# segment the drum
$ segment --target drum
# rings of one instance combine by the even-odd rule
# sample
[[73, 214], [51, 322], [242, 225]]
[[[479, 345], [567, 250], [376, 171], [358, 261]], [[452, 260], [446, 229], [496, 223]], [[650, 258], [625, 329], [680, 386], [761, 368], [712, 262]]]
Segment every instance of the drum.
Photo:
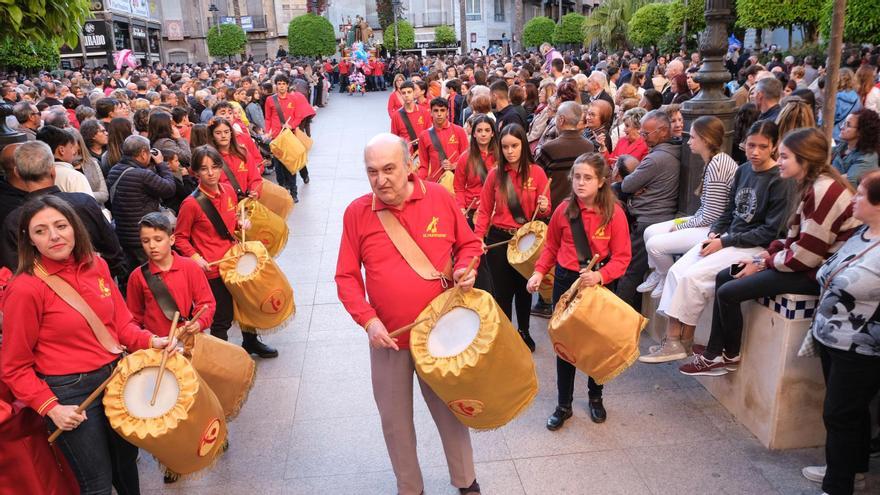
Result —
[[[279, 216], [271, 211], [259, 201], [249, 198], [245, 198], [239, 204], [244, 206], [246, 217], [250, 222], [250, 227], [245, 233], [245, 238], [262, 242], [272, 257], [277, 257], [285, 247], [288, 240], [289, 230], [287, 223]], [[238, 238], [242, 237], [239, 231]]]
[[[507, 259], [511, 266], [528, 280], [534, 272], [535, 266], [542, 252], [547, 236], [547, 225], [538, 221], [532, 221], [521, 226], [514, 235], [507, 247]], [[552, 301], [552, 294], [554, 275], [552, 271], [545, 275], [539, 288], [539, 295], [546, 301]]]
[[219, 270], [224, 283], [234, 299], [234, 318], [242, 326], [253, 330], [257, 333], [268, 333], [281, 329], [286, 320], [294, 314], [295, 308], [292, 288], [281, 270], [271, 257], [261, 241], [249, 241], [243, 244], [236, 244], [225, 255], [226, 260], [219, 264]]
[[548, 325], [549, 337], [558, 356], [590, 376], [599, 384], [606, 383], [628, 368], [639, 356], [639, 335], [649, 321], [604, 286], [582, 287], [577, 280], [557, 303]]
[[294, 209], [294, 203], [291, 194], [285, 188], [267, 180], [264, 180], [261, 193], [258, 201], [271, 211], [286, 221], [290, 214]]
[[449, 192], [454, 195], [454, 171], [446, 170], [440, 177], [438, 183], [444, 187]]
[[[506, 316], [490, 294], [477, 288], [467, 291], [449, 290], [436, 297], [419, 315], [418, 320], [428, 319], [411, 330], [410, 349], [417, 373], [446, 404], [463, 424], [476, 429], [493, 429], [505, 425], [523, 411], [535, 398], [537, 391], [537, 378], [533, 359], [529, 350]], [[447, 313], [439, 314], [449, 297], [454, 298]]]
[[220, 403], [227, 420], [235, 418], [246, 400], [255, 378], [255, 362], [241, 346], [232, 344], [205, 333], [197, 333], [187, 340], [184, 347], [184, 355], [189, 358], [192, 365], [201, 377], [214, 392]]
[[112, 428], [128, 442], [147, 451], [168, 469], [178, 474], [189, 474], [210, 466], [221, 453], [227, 434], [227, 426], [222, 408], [216, 396], [184, 356], [175, 354], [169, 356], [155, 405], [150, 405], [163, 351], [154, 349], [145, 349], [126, 356], [118, 364], [119, 370], [104, 391], [103, 403], [106, 416]]

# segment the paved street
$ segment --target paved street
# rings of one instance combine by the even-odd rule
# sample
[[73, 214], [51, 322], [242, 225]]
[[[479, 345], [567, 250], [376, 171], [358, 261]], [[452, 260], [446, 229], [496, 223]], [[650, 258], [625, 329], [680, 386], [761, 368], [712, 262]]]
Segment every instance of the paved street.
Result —
[[[371, 393], [367, 338], [339, 304], [333, 280], [344, 208], [353, 199], [369, 190], [362, 163], [362, 147], [370, 137], [388, 128], [385, 93], [351, 97], [334, 93], [327, 108], [321, 109], [313, 126], [315, 142], [310, 158], [311, 184], [300, 189], [301, 201], [290, 218], [291, 238], [279, 261], [294, 287], [297, 311], [290, 327], [264, 339], [281, 350], [279, 359], [259, 361], [256, 384], [240, 416], [230, 423], [230, 448], [213, 469], [196, 478], [165, 487], [154, 460], [143, 452], [140, 461], [141, 483], [145, 493], [234, 494], [395, 494], [395, 484]], [[578, 374], [574, 416], [560, 432], [549, 432], [543, 424], [555, 406], [555, 361], [545, 333], [546, 320], [533, 319], [540, 392], [533, 405], [511, 424], [494, 431], [472, 434], [479, 481], [485, 494], [681, 494], [694, 492], [736, 494], [818, 494], [822, 491], [799, 475], [803, 465], [824, 462], [821, 448], [770, 453], [743, 427], [694, 380], [679, 374], [674, 365], [646, 365], [638, 363], [606, 387], [607, 422], [599, 426], [588, 421], [585, 376]], [[415, 417], [427, 495], [459, 493], [450, 486], [439, 438], [423, 400], [418, 396]], [[237, 332], [230, 340], [240, 342]]]

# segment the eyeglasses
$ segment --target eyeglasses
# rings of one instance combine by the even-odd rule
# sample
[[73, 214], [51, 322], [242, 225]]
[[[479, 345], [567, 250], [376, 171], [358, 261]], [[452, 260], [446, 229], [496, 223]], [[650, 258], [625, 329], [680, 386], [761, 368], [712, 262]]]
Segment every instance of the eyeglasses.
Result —
[[643, 138], [647, 138], [650, 135], [663, 129], [665, 128], [661, 127], [660, 127], [652, 131], [648, 132], [647, 132], [640, 130], [638, 134]]

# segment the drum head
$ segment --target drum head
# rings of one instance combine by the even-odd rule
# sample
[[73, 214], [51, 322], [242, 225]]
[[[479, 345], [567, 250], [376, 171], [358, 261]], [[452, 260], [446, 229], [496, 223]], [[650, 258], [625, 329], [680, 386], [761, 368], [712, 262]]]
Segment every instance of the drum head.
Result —
[[433, 357], [454, 357], [468, 348], [477, 335], [481, 324], [480, 316], [477, 312], [465, 307], [456, 307], [439, 318], [427, 339], [427, 350]]
[[524, 253], [530, 250], [532, 246], [536, 243], [537, 237], [534, 232], [530, 232], [520, 237], [517, 243], [517, 248], [519, 252]]
[[259, 260], [256, 254], [250, 252], [246, 252], [237, 259], [236, 270], [240, 275], [245, 276], [252, 274], [257, 269]]
[[142, 418], [149, 418], [160, 417], [175, 406], [180, 392], [176, 376], [168, 369], [164, 370], [163, 377], [155, 405], [151, 406], [150, 404], [158, 373], [158, 366], [151, 366], [143, 369], [129, 376], [125, 384], [123, 395], [125, 406], [131, 416]]

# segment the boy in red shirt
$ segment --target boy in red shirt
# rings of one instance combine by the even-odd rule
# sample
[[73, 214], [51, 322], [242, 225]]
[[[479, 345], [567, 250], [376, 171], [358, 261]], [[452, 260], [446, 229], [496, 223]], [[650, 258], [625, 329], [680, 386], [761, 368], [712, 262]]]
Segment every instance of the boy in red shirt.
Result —
[[[419, 137], [420, 162], [418, 172], [420, 178], [435, 182], [439, 181], [445, 170], [453, 171], [461, 154], [466, 153], [468, 146], [468, 138], [463, 128], [448, 121], [448, 101], [439, 97], [432, 100], [430, 104], [433, 127], [422, 132]], [[439, 143], [439, 147], [434, 144]]]
[[[410, 154], [418, 148], [418, 139], [422, 132], [428, 128], [432, 121], [431, 116], [425, 113], [421, 107], [416, 103], [414, 92], [415, 85], [410, 81], [405, 81], [400, 87], [399, 92], [404, 102], [404, 106], [391, 114], [391, 132], [410, 143]], [[410, 125], [407, 125], [406, 119]], [[409, 131], [411, 126], [412, 132]]]
[[[266, 97], [264, 112], [265, 112], [266, 131], [273, 140], [285, 126], [293, 129], [299, 127], [308, 118], [314, 116], [316, 112], [303, 95], [296, 91], [290, 92], [290, 79], [284, 74], [275, 75], [276, 94]], [[273, 159], [279, 185], [288, 188], [296, 203], [298, 200], [296, 177], [289, 172], [277, 159]], [[308, 168], [303, 167], [299, 173], [306, 185], [309, 181]]]

